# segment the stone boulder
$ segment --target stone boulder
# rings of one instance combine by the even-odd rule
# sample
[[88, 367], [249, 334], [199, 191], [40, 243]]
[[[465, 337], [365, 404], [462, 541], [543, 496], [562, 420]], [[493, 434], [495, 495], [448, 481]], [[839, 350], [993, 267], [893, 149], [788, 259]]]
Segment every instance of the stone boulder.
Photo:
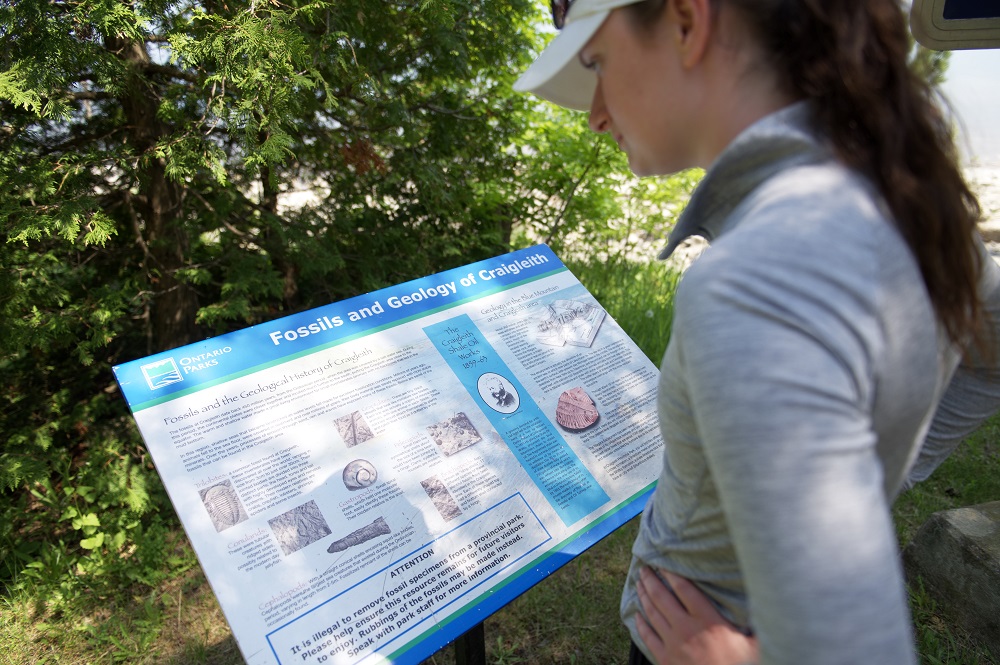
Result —
[[903, 554], [905, 572], [912, 583], [919, 577], [941, 611], [967, 631], [971, 636], [1000, 660], [1000, 501], [935, 513], [920, 529]]

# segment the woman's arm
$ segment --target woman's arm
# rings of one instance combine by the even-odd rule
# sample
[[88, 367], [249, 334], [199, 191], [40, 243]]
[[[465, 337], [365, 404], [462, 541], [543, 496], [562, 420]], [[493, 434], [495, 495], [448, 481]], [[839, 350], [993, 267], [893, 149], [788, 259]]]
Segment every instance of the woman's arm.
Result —
[[[720, 239], [686, 274], [677, 295], [675, 333], [696, 426], [725, 518], [747, 594], [750, 623], [759, 642], [761, 663], [826, 665], [868, 662], [914, 663], [915, 659], [910, 619], [887, 490], [917, 443], [938, 391], [938, 344], [932, 311], [920, 288], [919, 275], [898, 242], [876, 222], [856, 229], [835, 216], [838, 201], [816, 196], [809, 209], [790, 210], [773, 236], [757, 226]], [[813, 224], [808, 211], [814, 211], [819, 225], [837, 223], [836, 232], [796, 233], [797, 226]], [[852, 190], [832, 181], [828, 197], [848, 201]]]

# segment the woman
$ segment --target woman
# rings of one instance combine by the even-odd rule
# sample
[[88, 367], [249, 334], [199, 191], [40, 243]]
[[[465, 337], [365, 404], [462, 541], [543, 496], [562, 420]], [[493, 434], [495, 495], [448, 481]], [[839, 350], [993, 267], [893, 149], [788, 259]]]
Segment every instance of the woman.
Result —
[[[661, 372], [658, 407], [665, 446], [663, 473], [643, 516], [620, 609], [635, 646], [631, 662], [903, 663], [915, 661], [906, 598], [889, 506], [906, 481], [940, 403], [948, 415], [936, 420], [924, 476], [956, 441], [998, 407], [996, 368], [973, 353], [956, 375], [961, 354], [977, 347], [990, 359], [999, 280], [974, 233], [980, 211], [956, 164], [948, 125], [932, 104], [930, 90], [905, 65], [909, 44], [904, 14], [895, 0], [573, 0], [553, 3], [557, 26], [563, 29], [516, 85], [570, 108], [589, 109], [592, 129], [612, 135], [638, 175], [664, 174], [695, 166], [708, 169], [660, 258], [693, 233], [707, 237], [712, 247], [686, 273], [675, 296], [675, 321]], [[972, 410], [965, 401], [975, 379], [981, 398]]]

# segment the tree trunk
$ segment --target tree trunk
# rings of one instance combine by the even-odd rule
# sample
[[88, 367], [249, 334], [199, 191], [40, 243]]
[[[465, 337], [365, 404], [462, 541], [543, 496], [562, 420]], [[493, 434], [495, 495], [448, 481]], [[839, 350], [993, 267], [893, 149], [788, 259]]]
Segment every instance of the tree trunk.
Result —
[[105, 40], [105, 47], [128, 63], [130, 71], [125, 91], [119, 99], [126, 121], [126, 127], [138, 161], [134, 173], [137, 193], [132, 199], [134, 203], [136, 243], [146, 252], [143, 263], [154, 296], [148, 324], [152, 327], [149, 352], [156, 352], [190, 343], [199, 338], [195, 318], [199, 307], [196, 291], [177, 278], [176, 272], [185, 266], [189, 247], [189, 238], [183, 222], [184, 186], [167, 177], [165, 160], [152, 155], [157, 142], [170, 133], [170, 128], [157, 117], [159, 93], [158, 84], [143, 73], [150, 60], [144, 44], [109, 35]]
[[[301, 306], [298, 283], [298, 266], [292, 261], [288, 260], [287, 252], [285, 247], [273, 241], [270, 232], [265, 231], [265, 235], [270, 245], [270, 252], [274, 266], [282, 274], [283, 290], [283, 303], [288, 311], [297, 311]], [[261, 170], [261, 181], [262, 187], [261, 206], [265, 213], [278, 218], [278, 191], [272, 183], [272, 173], [270, 167], [264, 166]], [[260, 139], [262, 143], [267, 136], [262, 133]]]

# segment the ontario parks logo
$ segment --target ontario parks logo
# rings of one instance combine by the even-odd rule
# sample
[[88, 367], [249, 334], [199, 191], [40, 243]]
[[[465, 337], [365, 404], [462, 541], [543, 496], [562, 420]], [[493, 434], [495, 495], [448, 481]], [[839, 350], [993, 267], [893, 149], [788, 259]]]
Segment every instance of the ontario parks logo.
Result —
[[151, 390], [154, 390], [184, 380], [173, 358], [167, 358], [163, 360], [141, 366], [141, 370]]

